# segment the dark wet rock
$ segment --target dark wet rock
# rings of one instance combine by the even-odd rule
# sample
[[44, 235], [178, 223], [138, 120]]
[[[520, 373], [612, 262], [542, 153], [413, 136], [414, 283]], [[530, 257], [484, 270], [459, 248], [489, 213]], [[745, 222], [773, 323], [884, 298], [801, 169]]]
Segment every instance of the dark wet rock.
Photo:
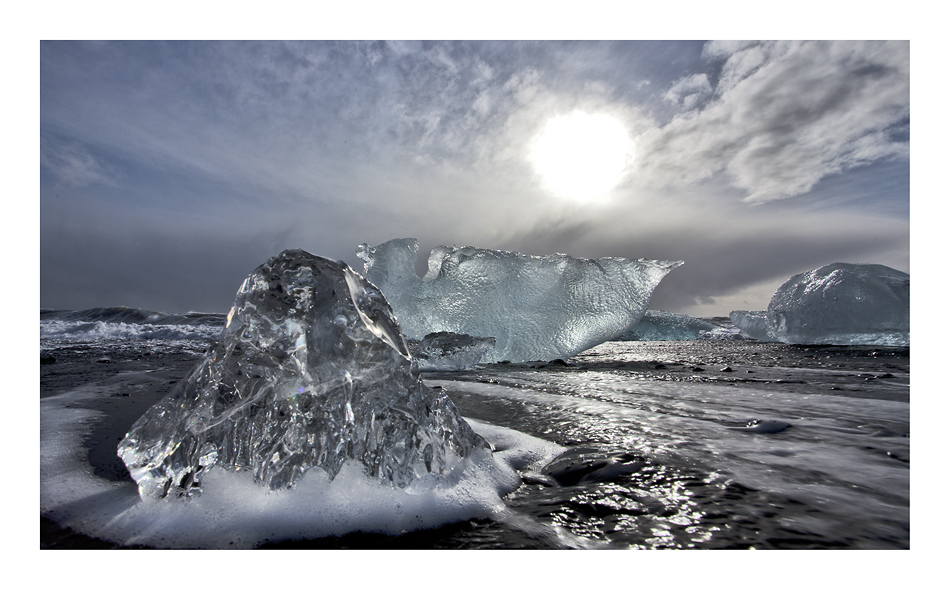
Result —
[[645, 467], [647, 463], [640, 461], [624, 462], [618, 461], [591, 472], [587, 474], [579, 480], [579, 484], [599, 482], [609, 482], [618, 480], [625, 476], [639, 471]]
[[595, 482], [613, 481], [643, 468], [646, 464], [633, 454], [623, 452], [609, 453], [605, 454], [602, 450], [591, 448], [582, 447], [566, 451], [546, 465], [541, 471], [541, 475], [548, 476], [563, 486], [567, 486]]
[[533, 471], [525, 471], [520, 473], [523, 483], [527, 484], [542, 485], [548, 487], [556, 487], [560, 484], [553, 477]]
[[887, 451], [887, 456], [895, 459], [904, 463], [909, 463], [910, 461], [909, 457], [897, 451]]
[[746, 432], [760, 434], [772, 434], [780, 432], [790, 427], [789, 423], [777, 420], [760, 420], [756, 419], [751, 421], [744, 427], [731, 427], [731, 429]]
[[55, 357], [49, 356], [41, 356], [40, 360], [40, 364], [42, 365], [49, 364], [54, 364], [56, 361]]
[[731, 367], [727, 366], [720, 370], [720, 372], [732, 372], [733, 370]]

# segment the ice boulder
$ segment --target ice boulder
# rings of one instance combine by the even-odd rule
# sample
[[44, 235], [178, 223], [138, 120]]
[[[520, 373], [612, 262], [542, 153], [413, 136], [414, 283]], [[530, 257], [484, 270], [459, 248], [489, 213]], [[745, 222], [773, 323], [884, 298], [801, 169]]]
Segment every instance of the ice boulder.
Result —
[[641, 320], [631, 329], [626, 331], [616, 338], [616, 340], [627, 341], [664, 341], [702, 339], [704, 334], [717, 330], [718, 326], [710, 322], [692, 317], [688, 315], [656, 310], [647, 310]]
[[474, 337], [466, 334], [458, 334], [447, 332], [439, 332], [426, 335], [421, 342], [412, 341], [408, 343], [412, 356], [413, 369], [417, 371], [460, 371], [468, 369], [483, 361], [485, 355], [495, 347], [495, 339]]
[[871, 264], [854, 264], [838, 262], [810, 271], [792, 276], [776, 290], [763, 317], [760, 312], [732, 312], [732, 320], [747, 334], [758, 339], [803, 344], [909, 346], [910, 279], [908, 274], [883, 265]]
[[405, 335], [416, 340], [436, 331], [496, 338], [495, 348], [486, 354], [485, 362], [519, 362], [567, 359], [587, 349], [614, 338], [638, 322], [647, 309], [652, 292], [666, 274], [683, 263], [679, 261], [632, 260], [620, 258], [578, 259], [562, 254], [540, 257], [511, 252], [469, 247], [437, 247], [430, 253], [427, 272], [421, 280], [414, 271], [419, 245], [414, 238], [390, 240], [375, 247], [361, 244], [356, 253], [365, 263], [365, 276], [385, 294]]
[[736, 327], [738, 327], [741, 333], [753, 339], [768, 342], [777, 341], [769, 334], [768, 327], [768, 313], [764, 311], [755, 311], [737, 310], [730, 313], [730, 318]]
[[250, 471], [259, 483], [271, 489], [291, 488], [310, 468], [320, 468], [332, 479], [347, 461], [356, 461], [369, 476], [403, 488], [417, 478], [447, 475], [476, 449], [489, 447], [460, 416], [452, 402], [441, 392], [429, 389], [411, 373], [407, 347], [382, 293], [343, 263], [315, 256], [300, 250], [288, 250], [260, 265], [241, 285], [218, 343], [170, 393], [137, 420], [117, 449], [144, 498], [193, 494], [199, 490], [201, 476], [213, 467]]

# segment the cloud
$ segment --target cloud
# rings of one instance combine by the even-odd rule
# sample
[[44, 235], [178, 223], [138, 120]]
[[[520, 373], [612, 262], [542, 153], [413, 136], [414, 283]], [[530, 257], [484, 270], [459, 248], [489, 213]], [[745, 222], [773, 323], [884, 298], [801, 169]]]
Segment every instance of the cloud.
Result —
[[666, 101], [676, 105], [680, 105], [687, 109], [692, 109], [697, 106], [700, 101], [712, 94], [712, 88], [706, 74], [700, 73], [680, 79], [676, 82], [664, 96]]
[[[297, 247], [359, 265], [354, 245], [414, 235], [424, 247], [455, 243], [544, 254], [559, 251], [580, 257], [617, 256], [684, 259], [688, 263], [666, 279], [655, 301], [676, 312], [811, 268], [862, 251], [883, 261], [887, 248], [899, 264], [906, 252], [906, 213], [884, 229], [842, 228], [848, 218], [828, 214], [868, 209], [868, 189], [903, 197], [907, 176], [894, 180], [908, 151], [907, 43], [503, 43], [499, 42], [133, 43], [45, 43], [41, 44], [42, 280], [45, 306], [75, 306], [107, 301], [164, 310], [226, 307], [244, 273], [284, 247]], [[575, 111], [609, 114], [626, 124], [638, 158], [610, 203], [579, 205], [550, 198], [528, 161], [529, 145], [551, 117]], [[189, 277], [214, 266], [214, 279], [176, 278], [185, 266]], [[742, 197], [764, 205], [748, 207]]]
[[703, 104], [703, 74], [697, 74], [679, 80], [667, 94], [668, 99], [680, 101], [689, 109], [643, 137], [643, 151], [650, 156], [641, 160], [641, 171], [657, 184], [697, 183], [725, 173], [733, 186], [745, 192], [745, 202], [760, 203], [807, 193], [821, 178], [880, 160], [908, 158], [909, 146], [906, 135], [909, 124], [909, 47], [907, 42], [769, 42], [759, 43], [709, 44], [704, 54], [711, 62], [721, 63], [712, 101]]
[[97, 185], [117, 186], [113, 173], [88, 150], [79, 143], [58, 141], [41, 137], [41, 166], [45, 168], [56, 178], [58, 182], [72, 188], [76, 188]]

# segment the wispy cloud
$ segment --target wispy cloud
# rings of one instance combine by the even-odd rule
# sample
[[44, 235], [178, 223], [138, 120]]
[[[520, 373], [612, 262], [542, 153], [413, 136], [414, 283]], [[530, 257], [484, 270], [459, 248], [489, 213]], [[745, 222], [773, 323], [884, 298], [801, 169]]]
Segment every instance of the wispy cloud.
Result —
[[[545, 253], [560, 251], [583, 257], [619, 256], [686, 259], [656, 296], [675, 312], [798, 271], [862, 251], [884, 262], [907, 259], [906, 166], [909, 126], [907, 43], [673, 42], [428, 42], [41, 43], [42, 270], [45, 291], [59, 294], [46, 305], [79, 305], [68, 276], [83, 286], [86, 303], [119, 291], [109, 269], [126, 268], [123, 282], [160, 310], [163, 285], [175, 285], [182, 268], [227, 267], [227, 278], [175, 289], [176, 307], [201, 294], [206, 309], [226, 307], [243, 272], [285, 247], [299, 247], [356, 264], [355, 244], [414, 235], [425, 246], [453, 243]], [[580, 205], [552, 198], [528, 159], [532, 142], [552, 117], [577, 110], [610, 115], [625, 124], [636, 154], [627, 176], [604, 203]], [[888, 223], [878, 226], [852, 213], [865, 212], [870, 190], [896, 194]], [[54, 198], [59, 186], [75, 187], [69, 200]], [[147, 255], [153, 263], [135, 266], [133, 259]], [[118, 304], [142, 306], [130, 295]]]
[[652, 156], [642, 161], [642, 171], [658, 184], [697, 183], [724, 172], [734, 186], [746, 192], [745, 201], [759, 203], [806, 193], [823, 177], [879, 160], [908, 157], [909, 143], [906, 136], [909, 123], [909, 47], [907, 42], [771, 42], [757, 43], [710, 44], [704, 54], [712, 63], [721, 65], [713, 99], [707, 103], [700, 101], [705, 89], [702, 74], [680, 79], [667, 93], [667, 98], [681, 101], [688, 110], [644, 137], [645, 149]]
[[117, 186], [113, 172], [80, 143], [61, 141], [41, 137], [41, 166], [47, 169], [52, 176], [60, 183], [71, 188], [77, 188], [95, 185]]
[[666, 101], [676, 105], [680, 105], [689, 110], [695, 108], [704, 99], [711, 95], [713, 90], [706, 74], [702, 73], [698, 73], [678, 80], [667, 92], [663, 97]]

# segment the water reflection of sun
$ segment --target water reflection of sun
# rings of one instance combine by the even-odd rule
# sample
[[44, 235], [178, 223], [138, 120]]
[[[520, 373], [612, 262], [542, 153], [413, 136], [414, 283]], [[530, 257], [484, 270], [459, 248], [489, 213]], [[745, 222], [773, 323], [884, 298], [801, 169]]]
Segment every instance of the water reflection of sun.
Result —
[[591, 114], [575, 111], [569, 114], [555, 117], [549, 120], [532, 144], [529, 159], [549, 190], [558, 196], [579, 201], [585, 201], [603, 196], [618, 184], [632, 155], [632, 143], [623, 124], [614, 117], [604, 114]]

